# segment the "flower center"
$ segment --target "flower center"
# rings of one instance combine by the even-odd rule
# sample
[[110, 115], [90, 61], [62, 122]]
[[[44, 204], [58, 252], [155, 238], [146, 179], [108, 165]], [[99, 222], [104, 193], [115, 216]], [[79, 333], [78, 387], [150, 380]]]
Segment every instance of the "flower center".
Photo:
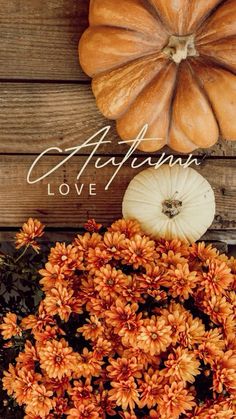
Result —
[[176, 36], [174, 35], [170, 36], [168, 45], [163, 49], [163, 52], [171, 59], [176, 63], [178, 64], [183, 60], [187, 59], [187, 57], [194, 57], [199, 55], [196, 49], [195, 44], [195, 39], [193, 34], [185, 36]]
[[110, 278], [110, 279], [107, 280], [107, 285], [112, 286], [114, 285], [114, 280]]
[[158, 336], [156, 333], [151, 333], [153, 334], [151, 336], [153, 340], [155, 340], [159, 337]]
[[164, 214], [171, 219], [178, 215], [181, 211], [182, 205], [182, 201], [177, 200], [173, 199], [166, 199], [162, 204], [162, 213]]
[[56, 356], [55, 361], [57, 362], [55, 363], [60, 363], [62, 361], [62, 357], [60, 356]]

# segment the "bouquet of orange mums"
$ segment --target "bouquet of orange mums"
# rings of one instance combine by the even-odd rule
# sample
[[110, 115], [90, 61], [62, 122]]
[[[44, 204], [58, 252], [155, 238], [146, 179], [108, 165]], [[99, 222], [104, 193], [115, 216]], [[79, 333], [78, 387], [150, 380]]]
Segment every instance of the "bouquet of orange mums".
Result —
[[[105, 230], [93, 220], [86, 224], [87, 232], [76, 237], [71, 244], [58, 243], [50, 250], [47, 263], [40, 271], [43, 295], [36, 312], [21, 316], [11, 312], [6, 314], [0, 327], [6, 349], [18, 345], [19, 350], [15, 358], [4, 373], [3, 388], [14, 402], [23, 408], [25, 419], [55, 418], [88, 419], [119, 417], [126, 419], [146, 418], [155, 419], [233, 419], [236, 413], [236, 260], [220, 254], [213, 246], [200, 243], [191, 245], [177, 241], [155, 240], [144, 234], [136, 220], [118, 220]], [[40, 249], [36, 239], [43, 234], [43, 227], [39, 221], [30, 219], [17, 236], [17, 247]]]

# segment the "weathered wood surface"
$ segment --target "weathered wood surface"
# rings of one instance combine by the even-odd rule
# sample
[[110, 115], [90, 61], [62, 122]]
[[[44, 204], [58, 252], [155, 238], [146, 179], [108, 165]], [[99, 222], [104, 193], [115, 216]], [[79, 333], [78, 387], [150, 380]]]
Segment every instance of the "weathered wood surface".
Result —
[[[87, 139], [97, 132], [101, 128], [111, 124], [111, 130], [107, 138], [111, 143], [101, 147], [97, 152], [114, 155], [127, 152], [127, 145], [118, 145], [119, 138], [116, 133], [115, 123], [104, 118], [96, 107], [95, 99], [91, 91], [90, 85], [77, 84], [31, 83], [0, 83], [0, 153], [41, 153], [45, 148], [56, 146], [63, 149], [80, 145]], [[193, 154], [205, 154], [215, 156], [236, 156], [236, 142], [220, 141], [212, 149], [198, 150]], [[91, 152], [91, 148], [86, 150], [81, 150], [81, 154], [87, 154]], [[165, 151], [169, 153], [174, 153], [166, 148], [160, 152]]]
[[[61, 168], [39, 183], [28, 185], [26, 179], [28, 171], [36, 156], [10, 156], [2, 155], [0, 159], [0, 198], [1, 227], [14, 227], [20, 225], [30, 216], [39, 218], [49, 226], [61, 228], [68, 227], [80, 228], [88, 218], [95, 218], [105, 225], [110, 223], [121, 216], [121, 205], [124, 192], [133, 176], [142, 169], [137, 170], [131, 169], [127, 163], [113, 182], [108, 191], [103, 190], [116, 169], [110, 165], [102, 169], [94, 169], [95, 160], [91, 161], [80, 180], [76, 181], [77, 174], [86, 160], [86, 157], [75, 157], [64, 164]], [[206, 161], [197, 170], [208, 179], [214, 189], [217, 203], [217, 214], [211, 229], [220, 229], [233, 231], [231, 239], [236, 241], [236, 209], [235, 205], [236, 195], [236, 179], [235, 175], [236, 163], [235, 159], [221, 160], [214, 159], [209, 165]], [[40, 176], [59, 163], [60, 159], [54, 156], [44, 158], [36, 168], [34, 178]], [[61, 196], [58, 192], [58, 187], [63, 183], [68, 183], [72, 189], [68, 196]], [[89, 196], [88, 184], [96, 184], [96, 196]], [[79, 197], [73, 185], [77, 182], [79, 189], [84, 182], [84, 189]], [[47, 186], [49, 182], [51, 186], [51, 190], [55, 195], [47, 196]]]
[[0, 78], [5, 79], [58, 80], [85, 80], [87, 78], [80, 68], [78, 64], [77, 50], [79, 38], [88, 24], [87, 20], [89, 0], [0, 0]]
[[[108, 191], [104, 193], [104, 187], [115, 169], [111, 167], [97, 171], [91, 162], [79, 184], [85, 183], [85, 189], [79, 197], [74, 189], [69, 196], [47, 196], [47, 182], [55, 190], [62, 183], [69, 183], [73, 189], [77, 173], [86, 157], [76, 156], [49, 178], [39, 184], [29, 185], [26, 182], [27, 171], [37, 154], [49, 147], [57, 146], [63, 149], [80, 145], [93, 134], [110, 123], [112, 127], [108, 138], [113, 143], [101, 147], [97, 152], [103, 155], [124, 155], [128, 147], [119, 145], [114, 123], [105, 119], [98, 111], [91, 90], [89, 80], [79, 67], [77, 51], [79, 38], [88, 24], [88, 10], [89, 0], [0, 0], [0, 181], [0, 229], [18, 227], [30, 216], [39, 218], [51, 228], [56, 229], [80, 228], [87, 219], [93, 217], [106, 225], [121, 216], [121, 203], [124, 192], [130, 180], [138, 172], [125, 165]], [[217, 212], [214, 224], [204, 238], [211, 241], [220, 240], [232, 245], [236, 244], [236, 210], [235, 206], [236, 190], [236, 143], [221, 141], [210, 150], [199, 150], [194, 154], [210, 156], [198, 170], [209, 180], [215, 190], [217, 205]], [[43, 159], [42, 173], [57, 163], [58, 157], [53, 156]], [[97, 196], [89, 196], [87, 187], [89, 183], [97, 183]], [[82, 150], [79, 154], [88, 154], [91, 150]], [[175, 154], [166, 148], [160, 151]]]

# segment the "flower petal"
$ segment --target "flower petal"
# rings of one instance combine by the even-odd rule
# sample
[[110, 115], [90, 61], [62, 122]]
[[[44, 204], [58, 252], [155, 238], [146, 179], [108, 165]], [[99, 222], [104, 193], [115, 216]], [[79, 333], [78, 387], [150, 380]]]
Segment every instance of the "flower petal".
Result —
[[86, 30], [83, 35], [80, 42], [79, 47], [80, 62], [84, 70], [89, 76], [93, 76], [127, 63], [142, 56], [147, 55], [159, 49], [155, 40], [137, 32], [131, 31], [124, 29], [102, 26], [98, 27], [91, 27]]
[[198, 84], [191, 69], [188, 65], [184, 64], [180, 66], [177, 88], [173, 105], [172, 120], [172, 124], [170, 132], [169, 145], [178, 152], [190, 152], [195, 148], [202, 147], [206, 148], [211, 146], [217, 142], [219, 136], [219, 132], [217, 123], [208, 100], [202, 89]]
[[146, 57], [131, 62], [119, 68], [102, 75], [94, 78], [92, 84], [93, 92], [97, 100], [97, 106], [106, 117], [110, 119], [116, 119], [120, 118], [140, 93], [157, 74], [164, 65], [165, 61], [155, 54], [154, 56]]
[[155, 18], [144, 5], [143, 0], [119, 0], [119, 4], [113, 0], [91, 0], [90, 5], [89, 21], [91, 26], [109, 26], [125, 28], [146, 34], [159, 40], [160, 44], [160, 48], [167, 42], [167, 34], [157, 15]]
[[117, 122], [117, 130], [122, 139], [127, 141], [135, 139], [141, 131], [144, 125], [148, 124], [148, 128], [145, 137], [149, 141], [143, 141], [140, 145], [139, 149], [145, 151], [154, 151], [161, 148], [165, 145], [168, 131], [170, 115], [170, 108], [175, 82], [177, 69], [174, 63], [170, 63], [169, 65], [165, 66], [153, 80], [142, 92], [133, 103], [130, 108]]

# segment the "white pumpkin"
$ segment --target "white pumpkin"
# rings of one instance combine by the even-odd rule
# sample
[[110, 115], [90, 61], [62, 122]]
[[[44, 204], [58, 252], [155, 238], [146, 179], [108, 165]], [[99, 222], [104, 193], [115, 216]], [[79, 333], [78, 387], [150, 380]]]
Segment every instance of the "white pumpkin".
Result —
[[150, 168], [141, 172], [132, 180], [127, 189], [123, 201], [123, 215], [125, 219], [135, 219], [139, 221], [144, 231], [153, 237], [157, 238], [161, 237], [167, 239], [178, 238], [185, 241], [194, 242], [200, 239], [213, 222], [215, 214], [215, 198], [214, 193], [208, 181], [195, 170], [191, 168], [184, 168], [178, 165], [171, 167], [168, 165], [164, 165], [158, 169]]

